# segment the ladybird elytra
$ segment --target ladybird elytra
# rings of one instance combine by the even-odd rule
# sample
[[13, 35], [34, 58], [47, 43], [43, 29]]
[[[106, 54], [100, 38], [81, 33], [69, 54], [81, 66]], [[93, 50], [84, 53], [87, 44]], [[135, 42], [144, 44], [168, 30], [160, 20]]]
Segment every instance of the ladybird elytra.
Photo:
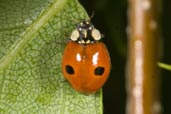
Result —
[[95, 28], [93, 24], [89, 21], [83, 21], [78, 24], [76, 28], [71, 34], [70, 40], [68, 42], [64, 51], [62, 61], [62, 71], [64, 76], [69, 82], [73, 88], [79, 92], [87, 94], [94, 93], [98, 91], [104, 84], [108, 78], [110, 71], [110, 66], [111, 66], [109, 53], [104, 43], [99, 40], [101, 40], [101, 36], [100, 31]]

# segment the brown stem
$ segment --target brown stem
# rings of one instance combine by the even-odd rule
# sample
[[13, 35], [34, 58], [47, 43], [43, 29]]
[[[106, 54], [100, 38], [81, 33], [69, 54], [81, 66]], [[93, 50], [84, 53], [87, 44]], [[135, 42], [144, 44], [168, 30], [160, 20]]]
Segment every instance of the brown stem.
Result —
[[159, 26], [157, 21], [158, 21], [159, 12], [158, 8], [159, 5], [157, 0], [129, 0], [129, 10], [128, 14], [129, 18], [128, 24], [129, 23], [128, 29], [129, 45], [129, 50], [127, 68], [127, 96], [128, 94], [127, 103], [127, 114], [157, 114], [161, 113], [161, 108], [159, 98], [160, 97], [159, 92], [159, 79], [159, 70], [157, 66], [157, 63], [159, 59]]

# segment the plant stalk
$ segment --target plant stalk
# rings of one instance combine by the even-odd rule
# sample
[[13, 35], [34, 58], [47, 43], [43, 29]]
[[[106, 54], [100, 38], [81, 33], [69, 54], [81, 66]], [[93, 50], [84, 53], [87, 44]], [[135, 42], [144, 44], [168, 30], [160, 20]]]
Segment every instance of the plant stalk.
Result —
[[128, 26], [127, 31], [129, 40], [128, 49], [129, 47], [128, 53], [127, 70], [126, 74], [127, 82], [127, 106], [126, 113], [129, 114], [160, 114], [161, 112], [160, 95], [160, 83], [159, 70], [157, 64], [159, 60], [160, 52], [160, 46], [159, 37], [160, 39], [159, 26], [158, 21], [160, 8], [159, 7], [159, 1], [155, 0], [129, 0], [128, 21]]

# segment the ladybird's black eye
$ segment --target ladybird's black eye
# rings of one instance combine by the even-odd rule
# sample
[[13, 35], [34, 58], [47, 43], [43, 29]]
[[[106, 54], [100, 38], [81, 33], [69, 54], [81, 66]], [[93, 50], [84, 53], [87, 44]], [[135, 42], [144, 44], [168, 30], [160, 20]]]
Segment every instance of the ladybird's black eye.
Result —
[[97, 67], [94, 72], [95, 75], [99, 75], [99, 76], [103, 74], [105, 69], [103, 68], [105, 67]]
[[72, 66], [68, 65], [67, 66], [66, 64], [65, 69], [68, 74], [74, 74], [74, 70]]

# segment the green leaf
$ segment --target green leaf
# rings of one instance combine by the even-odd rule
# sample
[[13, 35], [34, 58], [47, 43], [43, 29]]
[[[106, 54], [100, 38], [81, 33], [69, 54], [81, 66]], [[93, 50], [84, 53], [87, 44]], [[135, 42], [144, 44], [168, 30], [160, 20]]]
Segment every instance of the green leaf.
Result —
[[159, 62], [158, 65], [159, 67], [164, 69], [169, 70], [171, 71], [171, 65], [170, 65], [163, 63]]
[[61, 61], [62, 53], [66, 43], [67, 39], [74, 28], [76, 23], [84, 19], [89, 19], [85, 11], [82, 7], [77, 0], [1, 0], [0, 3], [0, 114], [102, 114], [102, 96], [101, 91], [95, 94], [87, 96], [79, 93], [72, 89], [71, 87], [61, 74]]

